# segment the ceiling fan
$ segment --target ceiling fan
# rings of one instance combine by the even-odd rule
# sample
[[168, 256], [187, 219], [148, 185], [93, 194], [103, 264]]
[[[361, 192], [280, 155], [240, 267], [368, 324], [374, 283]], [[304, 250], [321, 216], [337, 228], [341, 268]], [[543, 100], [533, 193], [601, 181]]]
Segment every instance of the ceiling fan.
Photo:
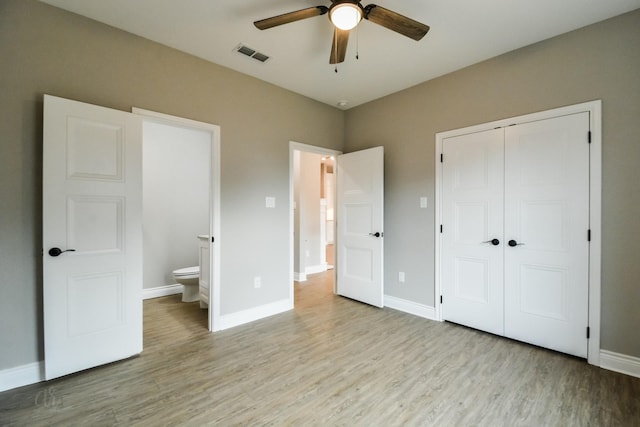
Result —
[[330, 64], [336, 64], [344, 61], [345, 57], [350, 30], [356, 27], [363, 18], [403, 35], [418, 41], [429, 31], [429, 26], [372, 3], [364, 8], [359, 0], [331, 0], [332, 4], [328, 7], [320, 5], [256, 21], [253, 23], [259, 30], [264, 30], [281, 25], [321, 15], [328, 14], [330, 20], [335, 27], [330, 58]]

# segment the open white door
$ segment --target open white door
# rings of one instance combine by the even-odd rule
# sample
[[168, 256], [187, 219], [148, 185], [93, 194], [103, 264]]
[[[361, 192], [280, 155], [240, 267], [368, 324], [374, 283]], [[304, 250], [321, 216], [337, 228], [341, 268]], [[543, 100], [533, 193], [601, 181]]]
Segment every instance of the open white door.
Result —
[[378, 307], [383, 307], [383, 234], [384, 182], [383, 178], [384, 166], [384, 151], [382, 146], [337, 156], [337, 201], [337, 241], [336, 262], [337, 294]]
[[141, 159], [142, 137], [141, 119], [133, 114], [45, 95], [44, 107], [43, 178], [43, 289], [45, 356], [45, 376], [47, 380], [132, 356], [142, 351], [142, 304]]

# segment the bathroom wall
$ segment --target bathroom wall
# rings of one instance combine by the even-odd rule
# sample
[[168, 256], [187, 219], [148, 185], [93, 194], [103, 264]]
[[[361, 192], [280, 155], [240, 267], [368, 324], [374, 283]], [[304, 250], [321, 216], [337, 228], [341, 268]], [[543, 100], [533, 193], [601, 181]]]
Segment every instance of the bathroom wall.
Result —
[[149, 288], [173, 284], [172, 271], [178, 268], [198, 265], [198, 245], [197, 234], [209, 234], [209, 222], [211, 135], [205, 131], [145, 121], [143, 125], [143, 214], [144, 288]]
[[320, 193], [321, 185], [320, 181], [321, 173], [321, 155], [313, 153], [301, 152], [301, 191], [300, 195], [301, 235], [303, 250], [305, 270], [308, 274], [321, 268], [321, 242]]
[[294, 272], [300, 275], [307, 274], [322, 267], [321, 244], [320, 195], [321, 184], [320, 180], [321, 174], [321, 155], [313, 153], [296, 151], [294, 155], [300, 159], [296, 162], [294, 157], [294, 198], [296, 205], [294, 228], [294, 249], [297, 253], [297, 257], [294, 256]]
[[294, 280], [299, 280], [301, 271], [304, 274], [304, 270], [300, 265], [301, 256], [300, 255], [300, 209], [298, 208], [300, 199], [299, 200], [300, 188], [300, 156], [301, 152], [298, 150], [294, 150], [293, 153], [293, 204], [294, 202], [293, 210], [293, 235], [294, 244], [293, 242], [294, 249], [293, 260]]

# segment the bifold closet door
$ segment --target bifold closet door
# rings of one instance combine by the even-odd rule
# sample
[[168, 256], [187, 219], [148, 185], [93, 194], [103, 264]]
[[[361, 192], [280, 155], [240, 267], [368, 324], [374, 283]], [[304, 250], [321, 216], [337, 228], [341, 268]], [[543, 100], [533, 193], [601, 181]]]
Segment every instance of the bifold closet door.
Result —
[[504, 335], [503, 310], [503, 251], [504, 133], [503, 128], [476, 133], [448, 138], [443, 141], [443, 186], [442, 215], [444, 219], [444, 231], [442, 241], [442, 270], [443, 319], [497, 334]]
[[505, 129], [505, 214], [504, 257], [505, 336], [582, 357], [587, 357], [588, 292], [589, 164], [589, 146], [587, 138], [589, 127], [589, 112], [566, 116], [509, 127]]

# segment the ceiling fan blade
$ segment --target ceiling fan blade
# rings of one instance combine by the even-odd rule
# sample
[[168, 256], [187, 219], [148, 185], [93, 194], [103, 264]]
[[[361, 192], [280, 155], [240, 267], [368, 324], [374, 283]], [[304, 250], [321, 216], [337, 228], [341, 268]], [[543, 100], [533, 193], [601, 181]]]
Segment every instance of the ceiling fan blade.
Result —
[[331, 49], [330, 64], [335, 64], [343, 62], [345, 58], [349, 36], [349, 30], [342, 30], [335, 27], [334, 34]]
[[364, 18], [391, 30], [418, 41], [429, 31], [430, 27], [424, 24], [387, 9], [374, 4], [370, 4], [364, 8]]
[[277, 26], [313, 17], [325, 14], [328, 12], [328, 8], [324, 6], [316, 6], [272, 17], [253, 22], [258, 29], [263, 30]]

